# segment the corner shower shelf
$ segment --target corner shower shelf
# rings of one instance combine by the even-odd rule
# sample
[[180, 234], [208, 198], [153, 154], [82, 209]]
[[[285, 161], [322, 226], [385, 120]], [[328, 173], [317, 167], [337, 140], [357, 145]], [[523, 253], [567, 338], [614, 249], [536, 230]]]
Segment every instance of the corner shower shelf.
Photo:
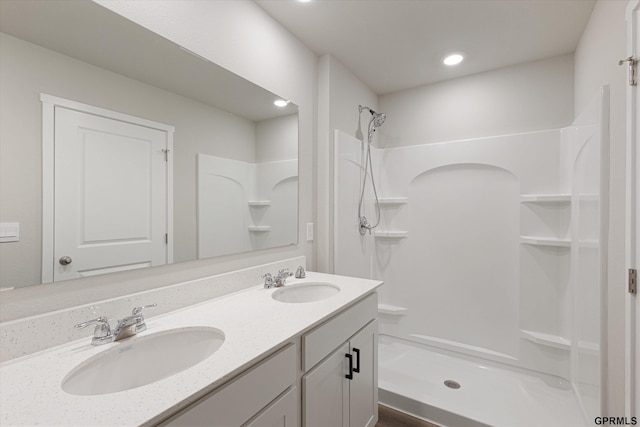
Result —
[[527, 330], [521, 330], [521, 337], [537, 344], [556, 348], [564, 350], [570, 350], [571, 342], [567, 339], [557, 335], [553, 335], [544, 333]]
[[571, 194], [528, 194], [526, 195], [521, 195], [520, 200], [521, 203], [567, 203], [571, 201]]
[[[520, 196], [520, 203], [571, 203], [572, 194], [524, 194]], [[599, 196], [597, 194], [589, 193], [575, 195], [581, 201], [588, 201], [593, 202], [599, 200]]]
[[380, 197], [378, 200], [381, 206], [382, 205], [398, 205], [407, 204], [408, 202], [408, 197]]
[[374, 236], [377, 238], [400, 239], [407, 238], [408, 236], [408, 231], [374, 231]]
[[248, 205], [251, 206], [260, 207], [265, 206], [269, 206], [271, 205], [271, 201], [269, 200], [257, 200], [253, 201], [248, 201]]
[[408, 308], [396, 306], [385, 304], [378, 304], [378, 312], [383, 314], [394, 315], [399, 316], [404, 315], [408, 312]]
[[520, 236], [520, 243], [524, 244], [540, 246], [566, 247], [568, 248], [571, 246], [571, 242], [566, 239], [560, 239], [548, 237], [538, 237], [524, 236]]
[[249, 226], [248, 229], [249, 231], [254, 232], [266, 232], [271, 230], [271, 227], [269, 226]]

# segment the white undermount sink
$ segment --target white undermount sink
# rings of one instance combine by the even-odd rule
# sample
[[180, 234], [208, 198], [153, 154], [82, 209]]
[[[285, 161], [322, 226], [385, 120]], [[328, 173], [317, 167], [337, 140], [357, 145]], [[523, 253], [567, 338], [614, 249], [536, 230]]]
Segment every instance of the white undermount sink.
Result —
[[213, 354], [222, 346], [225, 336], [219, 329], [205, 327], [189, 327], [160, 332], [145, 336], [138, 336], [113, 344], [113, 347], [95, 356], [73, 369], [63, 380], [61, 386], [65, 392], [76, 395], [99, 395], [127, 390], [155, 382], [185, 370], [197, 364]]
[[305, 283], [290, 285], [279, 289], [272, 294], [273, 299], [280, 302], [291, 303], [302, 303], [313, 302], [323, 300], [333, 296], [340, 292], [340, 288], [332, 284], [315, 282], [313, 283]]

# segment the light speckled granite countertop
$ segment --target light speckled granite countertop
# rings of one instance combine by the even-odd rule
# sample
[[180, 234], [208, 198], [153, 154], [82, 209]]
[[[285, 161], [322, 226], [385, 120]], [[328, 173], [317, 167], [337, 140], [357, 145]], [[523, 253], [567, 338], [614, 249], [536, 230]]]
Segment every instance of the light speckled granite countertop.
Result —
[[277, 289], [264, 289], [259, 286], [162, 315], [147, 319], [147, 330], [139, 335], [143, 336], [172, 329], [193, 326], [210, 326], [225, 332], [225, 341], [218, 351], [200, 363], [182, 372], [151, 384], [120, 392], [95, 396], [77, 396], [63, 392], [61, 382], [72, 369], [97, 354], [136, 338], [100, 346], [91, 346], [89, 337], [0, 364], [0, 422], [2, 426], [36, 425], [59, 426], [128, 426], [151, 425], [184, 407], [240, 372], [264, 356], [302, 332], [322, 322], [352, 303], [375, 290], [383, 282], [309, 272], [306, 279], [289, 279], [286, 286], [304, 282], [326, 282], [338, 285], [342, 291], [327, 299], [311, 303], [282, 303], [272, 299], [271, 294]]

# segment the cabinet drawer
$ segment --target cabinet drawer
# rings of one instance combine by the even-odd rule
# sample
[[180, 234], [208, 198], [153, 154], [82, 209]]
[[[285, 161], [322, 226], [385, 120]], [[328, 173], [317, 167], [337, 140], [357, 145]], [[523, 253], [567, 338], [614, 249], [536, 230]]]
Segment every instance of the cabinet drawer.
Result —
[[377, 293], [373, 293], [358, 303], [324, 323], [302, 337], [302, 369], [306, 372], [318, 363], [337, 347], [346, 341], [353, 335], [370, 321], [376, 317], [377, 313]]
[[161, 424], [163, 426], [208, 426], [217, 427], [240, 426], [252, 417], [294, 383], [296, 379], [296, 346], [292, 344], [246, 371], [221, 388], [204, 397]]

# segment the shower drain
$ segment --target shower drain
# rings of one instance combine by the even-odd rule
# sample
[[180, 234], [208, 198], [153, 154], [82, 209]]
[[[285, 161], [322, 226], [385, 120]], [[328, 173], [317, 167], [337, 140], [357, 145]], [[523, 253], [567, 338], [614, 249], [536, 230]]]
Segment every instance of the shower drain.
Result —
[[458, 389], [462, 386], [457, 382], [452, 380], [446, 380], [445, 382], [444, 380], [444, 385], [449, 388], [454, 389]]

